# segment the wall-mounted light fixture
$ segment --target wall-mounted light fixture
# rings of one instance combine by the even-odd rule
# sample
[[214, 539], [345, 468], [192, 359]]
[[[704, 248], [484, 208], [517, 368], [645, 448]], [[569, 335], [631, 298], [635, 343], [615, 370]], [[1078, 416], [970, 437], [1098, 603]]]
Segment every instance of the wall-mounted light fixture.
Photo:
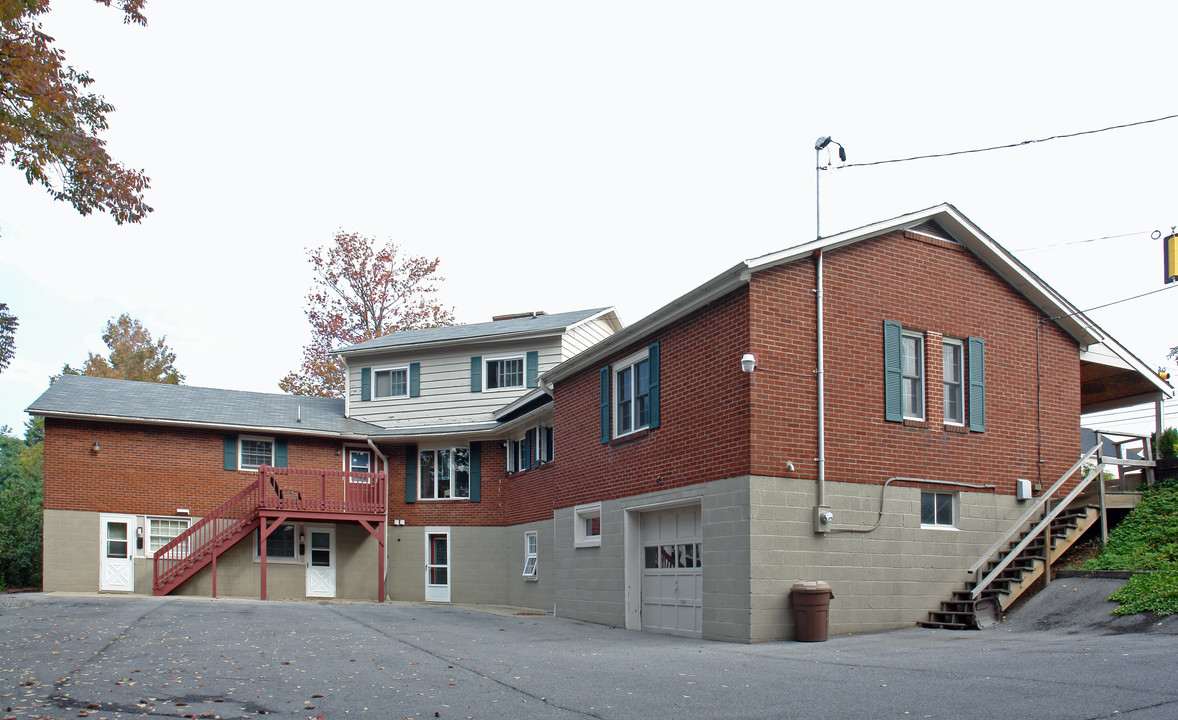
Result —
[[144, 546], [144, 530], [142, 526], [136, 526], [136, 547], [138, 550], [142, 550]]
[[336, 456], [340, 456], [342, 453], [342, 449], [338, 447], [337, 447], [335, 451]]
[[742, 371], [746, 373], [750, 373], [754, 371], [756, 363], [756, 360], [754, 355], [750, 353], [745, 353], [742, 357], [740, 362]]
[[92, 448], [91, 446], [92, 451], [96, 453], [100, 451], [100, 446], [99, 442], [95, 441], [94, 443], [93, 441]]

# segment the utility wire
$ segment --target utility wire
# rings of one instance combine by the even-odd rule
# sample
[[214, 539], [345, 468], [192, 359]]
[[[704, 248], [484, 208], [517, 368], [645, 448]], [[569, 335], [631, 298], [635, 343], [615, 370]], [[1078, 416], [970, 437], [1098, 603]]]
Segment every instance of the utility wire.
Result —
[[1130, 297], [1114, 301], [1083, 310], [1079, 310], [1069, 314], [1053, 316], [1039, 321], [1041, 322], [1051, 321], [1086, 313], [1126, 302], [1176, 288], [1178, 288], [1178, 285], [1168, 285], [1168, 286]]
[[1025, 253], [1054, 248], [1090, 243], [1099, 241], [1137, 236], [1138, 235], [1148, 235], [1150, 231], [1139, 231], [1122, 234], [1106, 236], [1051, 244], [1018, 249], [1013, 250], [1013, 252], [1021, 253]]
[[947, 157], [1013, 148], [1031, 144], [1086, 135], [1094, 134], [1148, 124], [1178, 118], [1178, 114], [1173, 114], [1162, 117], [1101, 128], [1071, 133], [1054, 135], [1049, 137], [1026, 140], [1020, 142], [974, 149], [909, 157], [862, 163], [849, 163], [838, 166], [839, 169], [857, 167], [863, 167], [898, 163], [926, 159]]

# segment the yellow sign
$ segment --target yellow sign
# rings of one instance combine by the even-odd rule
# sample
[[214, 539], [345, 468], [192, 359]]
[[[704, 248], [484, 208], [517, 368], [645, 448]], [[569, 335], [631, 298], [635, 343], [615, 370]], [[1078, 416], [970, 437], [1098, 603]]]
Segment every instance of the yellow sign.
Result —
[[1165, 283], [1169, 283], [1178, 281], [1178, 233], [1167, 236], [1163, 241], [1164, 245], [1164, 261]]

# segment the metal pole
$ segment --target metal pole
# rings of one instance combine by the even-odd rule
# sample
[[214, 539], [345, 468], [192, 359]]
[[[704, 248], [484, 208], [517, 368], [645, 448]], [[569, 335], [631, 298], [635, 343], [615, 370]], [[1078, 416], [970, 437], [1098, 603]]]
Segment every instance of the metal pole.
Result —
[[820, 173], [821, 169], [820, 162], [820, 151], [817, 147], [815, 150], [816, 154], [816, 238], [821, 238], [820, 223]]

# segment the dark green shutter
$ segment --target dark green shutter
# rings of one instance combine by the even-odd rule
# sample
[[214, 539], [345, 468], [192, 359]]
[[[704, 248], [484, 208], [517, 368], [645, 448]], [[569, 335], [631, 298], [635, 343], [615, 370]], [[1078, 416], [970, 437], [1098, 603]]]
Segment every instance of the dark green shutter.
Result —
[[526, 354], [526, 372], [525, 387], [537, 387], [538, 372], [538, 351], [528, 351]]
[[534, 466], [535, 429], [531, 429], [526, 432], [525, 439], [527, 459], [526, 469], [531, 470]]
[[284, 468], [288, 466], [288, 444], [286, 439], [277, 439], [274, 443], [274, 463], [275, 467], [282, 467]]
[[985, 431], [986, 419], [985, 386], [985, 344], [983, 339], [970, 337], [968, 341], [969, 407], [969, 424], [970, 430], [978, 432]]
[[470, 363], [470, 370], [471, 382], [470, 386], [471, 392], [481, 392], [482, 388], [482, 368], [483, 362], [481, 356], [472, 356]]
[[420, 397], [420, 363], [411, 363], [409, 366], [409, 397]]
[[238, 439], [236, 435], [224, 435], [224, 469], [231, 471], [237, 470], [238, 448]]
[[884, 321], [884, 353], [885, 393], [885, 419], [888, 421], [903, 422], [902, 374], [902, 326], [898, 323], [890, 321]]
[[405, 503], [414, 503], [416, 500], [418, 458], [417, 445], [407, 445], [405, 448]]
[[610, 427], [610, 367], [607, 365], [600, 370], [600, 440], [602, 444], [607, 444], [610, 440], [611, 436]]
[[371, 400], [371, 368], [361, 368], [361, 401], [367, 401]]
[[544, 431], [547, 437], [547, 444], [548, 452], [547, 461], [552, 461], [555, 459], [554, 442], [554, 427], [547, 427]]
[[477, 442], [472, 442], [469, 449], [470, 473], [470, 479], [469, 498], [471, 502], [481, 502], [481, 443]]
[[652, 429], [660, 426], [660, 345], [658, 341], [649, 346], [649, 381], [648, 396], [649, 410], [648, 427]]

